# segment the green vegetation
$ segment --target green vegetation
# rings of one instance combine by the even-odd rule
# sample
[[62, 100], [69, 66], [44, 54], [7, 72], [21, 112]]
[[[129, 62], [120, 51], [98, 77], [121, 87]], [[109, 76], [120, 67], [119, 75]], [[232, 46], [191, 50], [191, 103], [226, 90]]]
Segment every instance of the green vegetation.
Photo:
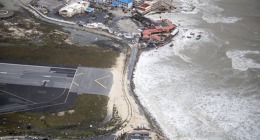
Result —
[[[20, 23], [17, 25], [7, 25], [2, 22], [6, 21], [1, 21], [0, 28], [1, 27], [0, 31], [2, 35], [0, 35], [0, 62], [8, 62], [30, 64], [58, 65], [62, 65], [79, 66], [77, 65], [92, 67], [99, 67], [108, 68], [112, 67], [114, 63], [120, 52], [114, 48], [108, 45], [106, 47], [104, 42], [101, 47], [99, 44], [89, 44], [86, 46], [79, 46], [75, 44], [71, 44], [64, 41], [70, 36], [69, 33], [65, 32], [59, 27], [52, 25], [40, 22], [36, 22], [32, 19], [25, 19], [20, 15], [10, 19], [5, 20], [10, 23]], [[24, 36], [14, 39], [17, 35], [8, 29], [11, 27], [16, 28], [18, 33], [24, 35]], [[32, 33], [27, 33], [30, 31]]]
[[33, 135], [31, 134], [44, 135], [49, 135], [53, 137], [64, 136], [68, 135], [69, 136], [73, 136], [77, 137], [84, 136], [86, 137], [98, 134], [102, 134], [103, 131], [96, 129], [100, 127], [102, 121], [106, 115], [106, 108], [108, 97], [88, 94], [82, 94], [78, 95], [73, 108], [67, 111], [61, 112], [52, 113], [26, 112], [12, 113], [8, 114], [0, 115], [0, 131], [1, 129], [0, 135], [9, 135], [28, 134]]
[[75, 138], [95, 136], [105, 134], [112, 132], [117, 129], [121, 126], [121, 119], [118, 115], [118, 111], [114, 107], [113, 115], [112, 119], [105, 124], [101, 124], [103, 120], [106, 115], [106, 109], [108, 98], [107, 96], [102, 96], [87, 94], [79, 94], [75, 102], [75, 106], [71, 109], [66, 111], [53, 113], [29, 112], [24, 112], [5, 114], [0, 115], [0, 136], [13, 135], [34, 135], [45, 136], [56, 138]]
[[119, 54], [119, 52], [116, 52], [111, 49], [107, 48], [103, 48], [95, 47], [97, 48], [89, 47], [78, 47], [76, 48], [71, 46], [67, 47], [43, 47], [35, 46], [33, 47], [27, 46], [18, 45], [16, 46], [0, 47], [0, 61], [11, 62], [27, 63], [36, 64], [62, 65], [72, 65], [76, 66], [80, 65], [82, 66], [97, 67], [103, 67], [107, 68], [112, 66], [114, 63], [116, 58]]

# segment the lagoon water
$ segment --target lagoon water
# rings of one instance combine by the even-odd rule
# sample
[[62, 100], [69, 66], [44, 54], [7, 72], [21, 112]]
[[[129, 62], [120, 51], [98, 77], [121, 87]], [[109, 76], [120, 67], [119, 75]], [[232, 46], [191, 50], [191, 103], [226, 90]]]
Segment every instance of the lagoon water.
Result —
[[[249, 140], [260, 140], [260, 27], [260, 0], [176, 0], [172, 2], [177, 8], [170, 13], [156, 14], [151, 14], [146, 16], [154, 19], [167, 18], [179, 27], [179, 33], [172, 41], [173, 47], [167, 45], [158, 49], [142, 53], [136, 67], [134, 74], [135, 91], [141, 102], [156, 120], [168, 138], [172, 140], [177, 139], [185, 140], [190, 139], [224, 140], [228, 139]], [[201, 35], [200, 39], [197, 38]]]

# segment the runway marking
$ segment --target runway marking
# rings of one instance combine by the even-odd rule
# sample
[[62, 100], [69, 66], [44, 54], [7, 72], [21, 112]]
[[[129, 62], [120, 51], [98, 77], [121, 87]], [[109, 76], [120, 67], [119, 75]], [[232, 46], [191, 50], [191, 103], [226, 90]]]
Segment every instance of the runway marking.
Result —
[[[74, 75], [74, 76], [71, 83], [69, 90], [69, 93], [71, 89], [75, 79], [76, 75]], [[75, 74], [77, 74], [78, 68], [77, 68], [75, 72]]]
[[29, 67], [27, 66], [32, 67], [39, 67], [48, 69], [53, 68], [63, 69], [76, 70], [76, 68], [70, 68], [58, 67], [44, 66], [33, 65], [19, 64], [18, 64], [4, 63], [0, 63], [0, 65], [9, 65], [16, 66]]
[[2, 74], [7, 74], [7, 72], [0, 72]]
[[65, 92], [67, 88], [64, 88], [63, 92], [59, 95], [52, 99], [48, 101], [39, 102], [36, 104], [41, 104], [54, 101], [55, 100], [61, 97]]
[[76, 74], [75, 76], [79, 76], [85, 73], [78, 73], [80, 74]]
[[[66, 92], [66, 88], [65, 88], [61, 95], [60, 95], [57, 97], [51, 100], [43, 102], [33, 104], [31, 103], [32, 104], [20, 105], [12, 107], [1, 108], [0, 110], [3, 110], [15, 108], [26, 106], [39, 105], [54, 101], [54, 100], [59, 98], [60, 97], [65, 93], [66, 93], [65, 90]], [[0, 115], [5, 114], [11, 113], [24, 111], [26, 110], [30, 110], [38, 108], [42, 108], [47, 107], [45, 106], [41, 106], [39, 107], [33, 108], [23, 109], [18, 111], [14, 111], [2, 113], [0, 113]], [[57, 103], [48, 105], [47, 106], [55, 106], [60, 104], [64, 104], [67, 103], [68, 95], [69, 97], [69, 92], [67, 92], [67, 95], [64, 101], [64, 102]]]
[[68, 93], [63, 103], [64, 105], [66, 103], [68, 98], [70, 94], [69, 90]]
[[96, 82], [101, 86], [106, 89], [107, 89], [107, 87], [100, 83], [98, 80], [104, 79], [110, 77], [112, 75], [109, 75], [102, 77], [95, 80], [95, 82]]
[[67, 95], [67, 96], [64, 102], [54, 104], [48, 105], [37, 107], [27, 109], [23, 109], [18, 111], [14, 111], [2, 113], [0, 113], [0, 115], [13, 113], [25, 111], [30, 110], [42, 108], [55, 106], [65, 104], [67, 101], [68, 95], [69, 97], [69, 91]]
[[[8, 112], [0, 113], [0, 115], [6, 114], [19, 112], [24, 111], [36, 109], [42, 108], [55, 106], [59, 105], [66, 104], [68, 97], [70, 93], [69, 90], [66, 97], [66, 100], [65, 98], [64, 102], [54, 104], [46, 105], [38, 107], [34, 107], [26, 109], [23, 109], [18, 111], [14, 111]], [[23, 106], [29, 106], [27, 105], [20, 105]], [[35, 105], [33, 104], [28, 104], [31, 105]], [[42, 104], [44, 103], [39, 103]], [[20, 107], [19, 105], [18, 107]], [[13, 108], [12, 106], [11, 108]], [[0, 110], [2, 110], [1, 108]]]
[[24, 100], [25, 100], [34, 104], [38, 104], [34, 102], [29, 100], [16, 95], [6, 91], [0, 89], [0, 91], [4, 92], [11, 95], [21, 99]]
[[[2, 113], [0, 113], [0, 115], [5, 114], [16, 112], [19, 112], [29, 110], [40, 108], [41, 108], [66, 104], [66, 103], [68, 99], [70, 94], [70, 90], [73, 84], [73, 83], [77, 85], [79, 85], [78, 84], [74, 82], [75, 74], [74, 76], [72, 80], [71, 84], [68, 91], [66, 92], [66, 87], [64, 90], [60, 95], [51, 100], [43, 102], [39, 102], [37, 103], [30, 100], [24, 98], [11, 93], [0, 89], [0, 91], [1, 91], [10, 95], [14, 96], [23, 100], [27, 101], [27, 104], [25, 105], [21, 105], [10, 107], [4, 108], [0, 108], [0, 110], [4, 110], [13, 108], [17, 108], [27, 106], [33, 106], [31, 107], [26, 109], [19, 109], [19, 111], [13, 111]], [[0, 67], [3, 66], [7, 65], [14, 66], [21, 66], [22, 68], [25, 67], [29, 67], [33, 68], [37, 67], [47, 69], [55, 68], [62, 69], [75, 70], [75, 73], [76, 75], [78, 68], [71, 68], [53, 67], [44, 66], [28, 65], [14, 64], [4, 63], [0, 63]], [[48, 105], [43, 105], [49, 102], [55, 101], [54, 100], [59, 98], [67, 93], [65, 100], [64, 100], [59, 103], [52, 103]], [[11, 74], [4, 71], [0, 71], [0, 74]], [[49, 78], [47, 77], [54, 77], [50, 75], [44, 75], [43, 77]], [[42, 106], [38, 107], [33, 107], [35, 105], [41, 105], [42, 103]], [[77, 76], [80, 75], [84, 74], [82, 73], [83, 74], [79, 73], [81, 74], [77, 74]]]
[[80, 85], [78, 84], [77, 84], [74, 80], [73, 83], [78, 86]]

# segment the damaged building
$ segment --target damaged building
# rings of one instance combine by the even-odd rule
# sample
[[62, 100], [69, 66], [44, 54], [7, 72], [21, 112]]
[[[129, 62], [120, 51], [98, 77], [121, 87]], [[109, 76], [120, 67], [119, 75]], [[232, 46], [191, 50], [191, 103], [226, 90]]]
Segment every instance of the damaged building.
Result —
[[83, 13], [87, 11], [89, 12], [94, 11], [92, 10], [94, 9], [89, 7], [90, 3], [85, 1], [79, 0], [77, 1], [75, 1], [70, 3], [64, 7], [59, 10], [59, 14], [64, 17], [71, 17], [76, 14], [79, 13]]

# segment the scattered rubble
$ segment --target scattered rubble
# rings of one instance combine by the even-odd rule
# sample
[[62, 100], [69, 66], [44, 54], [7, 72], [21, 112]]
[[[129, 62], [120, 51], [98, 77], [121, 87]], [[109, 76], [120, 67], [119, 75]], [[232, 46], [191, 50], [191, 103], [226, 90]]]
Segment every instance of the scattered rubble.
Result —
[[65, 115], [65, 111], [61, 111], [63, 112], [59, 112], [58, 111], [57, 116], [64, 116]]

